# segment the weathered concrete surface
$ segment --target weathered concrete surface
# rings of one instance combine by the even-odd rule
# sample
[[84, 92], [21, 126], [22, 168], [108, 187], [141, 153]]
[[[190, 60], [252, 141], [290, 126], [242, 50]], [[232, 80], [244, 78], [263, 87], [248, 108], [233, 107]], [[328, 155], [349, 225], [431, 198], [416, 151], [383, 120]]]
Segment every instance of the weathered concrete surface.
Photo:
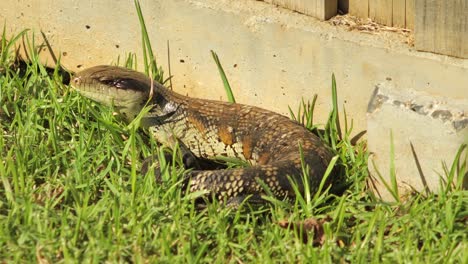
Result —
[[[310, 17], [272, 6], [261, 1], [195, 0], [177, 0], [149, 1], [141, 1], [151, 39], [161, 63], [166, 70], [166, 43], [170, 41], [171, 62], [174, 90], [193, 96], [217, 99], [225, 98], [218, 72], [209, 52], [212, 48], [217, 52], [225, 68], [238, 102], [256, 105], [286, 114], [288, 104], [295, 109], [301, 98], [309, 99], [316, 93], [320, 94], [316, 116], [322, 122], [327, 118], [330, 103], [330, 92], [331, 74], [336, 73], [340, 101], [354, 120], [355, 132], [366, 129], [366, 106], [375, 84], [390, 77], [397, 85], [396, 89], [420, 89], [432, 94], [460, 98], [465, 98], [468, 85], [468, 61], [416, 52], [409, 48], [396, 34], [362, 34], [333, 26]], [[113, 62], [119, 56], [124, 57], [127, 51], [141, 53], [139, 26], [133, 1], [54, 1], [50, 0], [30, 1], [2, 0], [0, 4], [0, 23], [5, 21], [9, 32], [17, 32], [25, 28], [32, 28], [40, 38], [39, 30], [43, 31], [57, 54], [62, 56], [62, 63], [71, 70]]]
[[[450, 168], [460, 145], [468, 143], [468, 99], [456, 99], [431, 95], [411, 89], [396, 92], [392, 87], [393, 83], [389, 82], [378, 84], [368, 106], [368, 147], [371, 154], [369, 161], [369, 167], [373, 180], [373, 186], [379, 196], [385, 200], [394, 200], [384, 182], [391, 186], [391, 164], [393, 159], [395, 172], [399, 189], [399, 196], [403, 197], [415, 190], [437, 192], [441, 186], [441, 182], [448, 182], [442, 166], [442, 161]], [[391, 155], [391, 143], [394, 147], [394, 156]], [[462, 159], [467, 157], [465, 152]]]
[[[317, 122], [325, 122], [330, 108], [330, 94], [331, 74], [336, 73], [340, 106], [344, 105], [348, 114], [354, 121], [354, 134], [369, 129], [371, 149], [381, 156], [389, 152], [387, 144], [390, 140], [388, 130], [375, 134], [380, 129], [394, 127], [394, 138], [406, 142], [409, 134], [413, 143], [418, 136], [430, 140], [427, 129], [418, 128], [425, 122], [440, 122], [435, 120], [427, 121], [423, 115], [417, 115], [412, 119], [399, 118], [397, 109], [381, 110], [382, 117], [389, 116], [386, 124], [377, 120], [368, 127], [366, 117], [367, 106], [376, 84], [388, 80], [392, 81], [391, 93], [404, 95], [408, 90], [425, 93], [435, 98], [444, 97], [449, 101], [466, 100], [468, 96], [468, 61], [434, 54], [418, 52], [408, 45], [406, 37], [399, 34], [388, 32], [369, 32], [365, 34], [332, 25], [310, 17], [254, 0], [162, 0], [158, 1], [142, 0], [141, 4], [151, 39], [161, 64], [167, 70], [166, 43], [170, 42], [171, 65], [174, 90], [191, 96], [215, 99], [225, 99], [222, 83], [209, 51], [213, 50], [217, 52], [228, 76], [238, 102], [255, 105], [286, 114], [288, 105], [295, 109], [302, 98], [310, 99], [316, 92], [319, 96], [315, 115]], [[36, 33], [38, 44], [42, 42], [41, 30], [57, 55], [61, 55], [63, 65], [72, 70], [116, 61], [117, 56], [124, 57], [127, 52], [141, 53], [139, 22], [132, 1], [103, 0], [99, 1], [83, 0], [64, 1], [48, 0], [29, 1], [1, 0], [0, 5], [0, 23], [6, 22], [8, 33], [16, 33], [25, 28], [32, 28]], [[449, 157], [453, 154], [454, 147], [436, 149], [440, 156]], [[415, 145], [416, 153], [422, 151], [422, 146]], [[437, 138], [442, 140], [443, 130]], [[409, 151], [398, 147], [396, 151]], [[380, 171], [388, 171], [383, 166]], [[447, 146], [454, 143], [447, 141]], [[399, 130], [408, 132], [400, 134]]]

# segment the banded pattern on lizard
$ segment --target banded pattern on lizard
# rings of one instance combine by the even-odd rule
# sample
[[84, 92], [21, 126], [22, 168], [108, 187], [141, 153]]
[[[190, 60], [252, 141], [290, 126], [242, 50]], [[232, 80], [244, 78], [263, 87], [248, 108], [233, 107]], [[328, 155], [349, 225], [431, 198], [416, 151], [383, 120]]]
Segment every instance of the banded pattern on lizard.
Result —
[[72, 80], [72, 86], [84, 96], [108, 106], [112, 105], [130, 122], [147, 104], [153, 107], [142, 119], [142, 126], [147, 127], [156, 140], [170, 148], [174, 148], [177, 144], [197, 158], [212, 159], [221, 156], [239, 158], [251, 164], [249, 167], [217, 170], [192, 170], [185, 175], [185, 184], [191, 192], [203, 190], [221, 200], [225, 199], [228, 204], [239, 204], [249, 195], [252, 201], [261, 202], [265, 184], [277, 198], [292, 198], [296, 195], [288, 178], [288, 174], [299, 188], [300, 192], [304, 193], [303, 173], [299, 148], [301, 146], [305, 163], [309, 169], [307, 180], [312, 192], [316, 190], [332, 157], [331, 153], [318, 137], [296, 122], [277, 113], [253, 106], [217, 101], [192, 98], [175, 93], [141, 73], [124, 68], [113, 66], [96, 66], [77, 73]]

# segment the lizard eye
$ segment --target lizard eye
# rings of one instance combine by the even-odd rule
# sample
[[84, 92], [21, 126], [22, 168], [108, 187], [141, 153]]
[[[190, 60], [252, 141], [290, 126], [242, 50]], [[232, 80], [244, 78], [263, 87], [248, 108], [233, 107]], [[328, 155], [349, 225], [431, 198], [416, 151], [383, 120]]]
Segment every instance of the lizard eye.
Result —
[[109, 79], [104, 77], [104, 78], [99, 79], [99, 82], [106, 85], [114, 87], [118, 89], [128, 90], [143, 91], [144, 91], [144, 84], [143, 84], [137, 80], [129, 78], [115, 78]]
[[108, 86], [111, 86], [117, 88], [123, 89], [128, 88], [130, 83], [127, 80], [123, 79], [118, 79], [114, 78], [110, 79], [104, 77], [99, 79], [99, 82]]
[[114, 86], [114, 83], [115, 79], [110, 79], [106, 77], [102, 77], [98, 79], [99, 82], [106, 85], [110, 86]]

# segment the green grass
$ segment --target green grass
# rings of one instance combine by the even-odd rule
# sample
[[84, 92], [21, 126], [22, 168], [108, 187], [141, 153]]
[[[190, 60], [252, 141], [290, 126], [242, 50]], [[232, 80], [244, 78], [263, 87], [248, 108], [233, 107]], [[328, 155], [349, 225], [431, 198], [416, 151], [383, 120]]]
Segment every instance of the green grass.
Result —
[[[159, 149], [156, 142], [136, 127], [136, 123], [129, 125], [123, 123], [108, 109], [82, 97], [62, 83], [58, 72], [51, 74], [39, 63], [31, 44], [32, 62], [20, 71], [15, 65], [13, 45], [16, 39], [7, 40], [3, 35], [0, 58], [0, 258], [1, 262], [110, 262], [271, 263], [303, 263], [307, 262], [334, 263], [346, 262], [361, 263], [467, 263], [467, 197], [460, 185], [441, 184], [441, 194], [415, 194], [403, 202], [385, 203], [378, 200], [366, 188], [368, 152], [364, 141], [355, 146], [350, 143], [352, 124], [346, 124], [342, 132], [337, 123], [336, 85], [334, 85], [334, 110], [326, 127], [317, 126], [313, 121], [314, 102], [305, 103], [294, 117], [318, 133], [336, 152], [338, 162], [343, 168], [345, 190], [342, 195], [336, 196], [325, 191], [290, 203], [272, 199], [272, 205], [261, 208], [244, 207], [238, 210], [215, 203], [198, 212], [191, 195], [184, 195], [180, 187], [180, 181], [183, 170], [175, 166], [168, 166], [162, 160], [164, 183], [157, 184], [152, 175], [138, 175], [142, 160]], [[282, 220], [302, 221], [309, 217], [324, 219], [328, 216], [332, 219], [323, 224], [325, 240], [322, 246], [314, 246], [311, 240], [304, 245], [300, 232], [281, 228], [277, 223]], [[447, 175], [458, 182], [463, 181], [460, 171], [466, 171], [466, 148], [461, 150], [454, 163], [444, 167]], [[164, 80], [153, 58], [148, 58], [146, 72]], [[121, 63], [135, 68], [135, 56], [131, 55]]]

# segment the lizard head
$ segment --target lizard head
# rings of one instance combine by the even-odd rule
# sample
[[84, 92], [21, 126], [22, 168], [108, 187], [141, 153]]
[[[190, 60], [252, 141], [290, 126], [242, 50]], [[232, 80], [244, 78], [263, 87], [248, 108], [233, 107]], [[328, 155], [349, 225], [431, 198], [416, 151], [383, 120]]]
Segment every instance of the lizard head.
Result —
[[114, 106], [127, 121], [130, 121], [138, 115], [138, 114], [149, 101], [151, 92], [151, 79], [142, 73], [121, 67], [102, 65], [89, 68], [75, 74], [71, 81], [71, 86], [84, 96], [102, 104], [108, 106]]

